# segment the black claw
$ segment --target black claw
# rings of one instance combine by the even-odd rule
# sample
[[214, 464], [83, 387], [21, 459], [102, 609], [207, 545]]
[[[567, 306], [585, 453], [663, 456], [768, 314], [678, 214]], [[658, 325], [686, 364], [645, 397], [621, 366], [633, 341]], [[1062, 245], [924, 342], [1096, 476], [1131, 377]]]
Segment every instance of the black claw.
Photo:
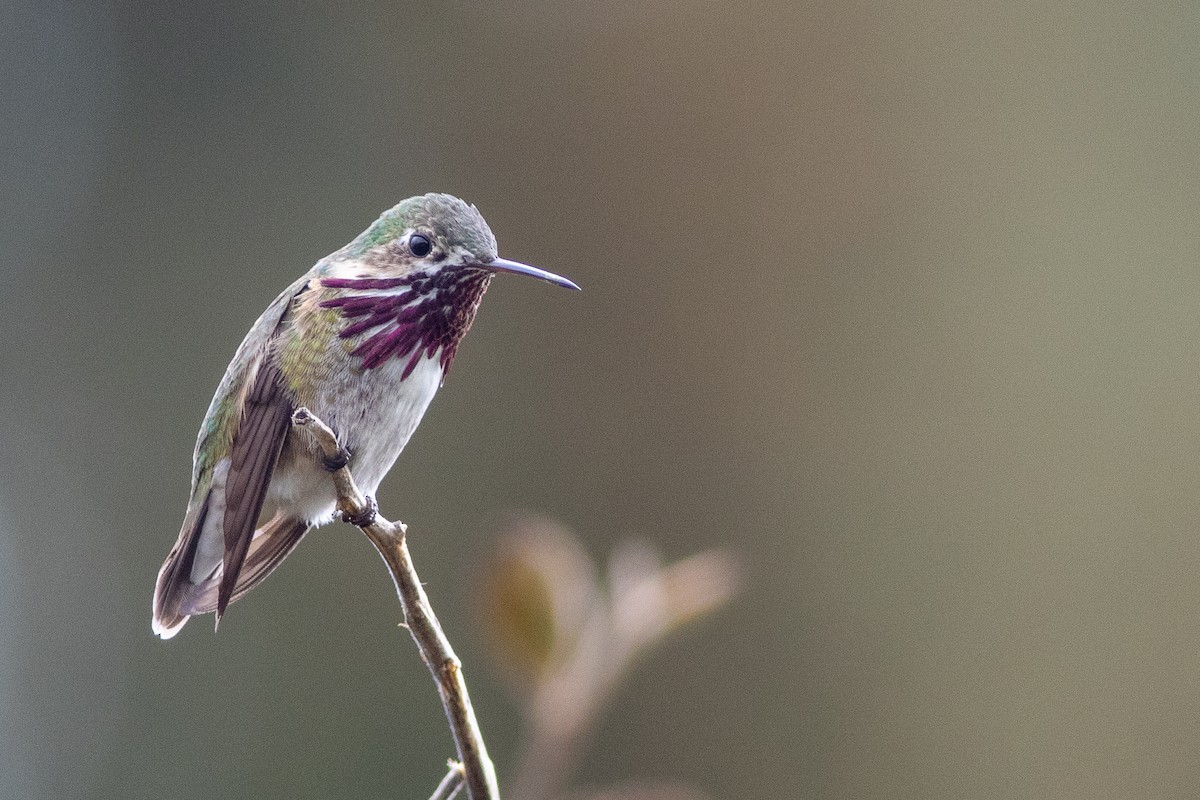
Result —
[[350, 456], [349, 450], [341, 446], [334, 457], [322, 457], [322, 463], [325, 469], [330, 472], [334, 472], [347, 466]]
[[343, 520], [357, 527], [362, 528], [368, 526], [374, 522], [376, 518], [378, 510], [378, 505], [375, 499], [371, 495], [365, 496], [366, 506], [360, 514], [343, 514]]

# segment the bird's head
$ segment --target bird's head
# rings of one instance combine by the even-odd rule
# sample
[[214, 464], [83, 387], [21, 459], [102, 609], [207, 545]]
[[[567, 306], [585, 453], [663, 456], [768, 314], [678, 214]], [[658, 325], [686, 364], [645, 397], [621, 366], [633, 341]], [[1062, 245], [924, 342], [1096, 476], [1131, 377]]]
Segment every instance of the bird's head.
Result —
[[337, 254], [338, 258], [357, 262], [370, 271], [372, 277], [391, 279], [423, 275], [432, 276], [444, 270], [473, 273], [507, 273], [527, 275], [564, 287], [579, 289], [572, 281], [541, 269], [499, 257], [495, 237], [477, 207], [449, 194], [431, 193], [406, 199], [384, 213], [364, 232]]
[[322, 296], [320, 307], [337, 310], [344, 320], [337, 336], [349, 342], [352, 354], [361, 357], [363, 368], [373, 369], [395, 358], [407, 359], [403, 377], [407, 377], [423, 357], [439, 357], [443, 371], [448, 370], [459, 342], [473, 321], [481, 299], [493, 275], [502, 272], [526, 275], [568, 288], [579, 289], [571, 280], [531, 266], [498, 257], [494, 234], [475, 207], [447, 194], [429, 194], [407, 199], [386, 212], [350, 244], [324, 262], [320, 284], [334, 296]]

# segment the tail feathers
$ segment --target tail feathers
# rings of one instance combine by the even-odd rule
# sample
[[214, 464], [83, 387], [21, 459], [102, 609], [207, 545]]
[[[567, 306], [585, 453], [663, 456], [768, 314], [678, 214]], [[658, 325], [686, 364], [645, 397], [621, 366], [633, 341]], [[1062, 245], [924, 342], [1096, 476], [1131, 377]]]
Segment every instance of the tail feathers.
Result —
[[210, 492], [193, 514], [190, 510], [184, 522], [179, 538], [164, 562], [158, 573], [153, 601], [152, 630], [161, 638], [168, 639], [174, 636], [189, 618], [181, 609], [182, 601], [189, 586], [197, 549], [209, 512], [211, 497]]
[[[191, 574], [199, 535], [184, 536], [170, 554], [159, 573], [154, 599], [152, 628], [163, 640], [174, 636], [190, 616], [215, 612], [218, 607], [219, 592], [222, 580], [222, 570], [219, 565], [210, 575], [196, 582]], [[306, 522], [278, 513], [255, 532], [233, 590], [230, 602], [238, 600], [267, 577], [298, 544], [310, 527]], [[203, 529], [207, 502], [198, 515], [192, 529], [197, 534]]]

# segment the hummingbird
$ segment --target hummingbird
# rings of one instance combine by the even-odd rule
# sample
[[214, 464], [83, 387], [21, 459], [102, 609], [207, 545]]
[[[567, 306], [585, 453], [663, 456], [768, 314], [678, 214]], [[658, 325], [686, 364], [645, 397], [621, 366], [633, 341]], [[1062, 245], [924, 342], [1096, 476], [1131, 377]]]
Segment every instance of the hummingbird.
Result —
[[568, 279], [528, 265], [498, 257], [495, 236], [476, 207], [448, 194], [433, 193], [406, 199], [384, 213], [352, 242], [316, 263], [272, 302], [241, 342], [218, 387], [201, 425], [194, 451], [190, 498], [179, 536], [156, 577], [151, 629], [164, 640], [175, 635], [191, 616], [214, 612], [218, 623], [229, 605], [264, 580], [313, 528], [332, 520], [337, 498], [328, 472], [341, 464], [326, 464], [307, 431], [291, 426], [292, 412], [303, 406], [322, 419], [338, 436], [358, 485], [371, 498], [412, 435], [445, 377], [495, 273], [522, 274], [575, 290], [580, 288]]

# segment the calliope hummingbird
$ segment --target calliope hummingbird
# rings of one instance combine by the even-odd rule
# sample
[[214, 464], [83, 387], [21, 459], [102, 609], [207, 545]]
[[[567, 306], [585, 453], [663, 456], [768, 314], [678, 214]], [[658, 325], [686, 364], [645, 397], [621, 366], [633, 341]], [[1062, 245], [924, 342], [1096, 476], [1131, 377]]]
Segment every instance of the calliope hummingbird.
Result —
[[228, 605], [268, 577], [311, 528], [332, 520], [336, 499], [333, 482], [310, 435], [290, 425], [293, 412], [303, 405], [330, 426], [349, 455], [348, 465], [365, 495], [372, 496], [413, 433], [442, 382], [495, 272], [529, 275], [567, 288], [579, 288], [566, 278], [498, 256], [494, 235], [476, 207], [444, 193], [409, 198], [388, 210], [352, 242], [322, 260], [275, 299], [250, 330], [229, 365], [203, 420], [194, 453], [190, 500], [180, 534], [158, 574], [153, 601], [152, 630], [164, 639], [174, 636], [192, 615], [216, 612], [218, 621]]

